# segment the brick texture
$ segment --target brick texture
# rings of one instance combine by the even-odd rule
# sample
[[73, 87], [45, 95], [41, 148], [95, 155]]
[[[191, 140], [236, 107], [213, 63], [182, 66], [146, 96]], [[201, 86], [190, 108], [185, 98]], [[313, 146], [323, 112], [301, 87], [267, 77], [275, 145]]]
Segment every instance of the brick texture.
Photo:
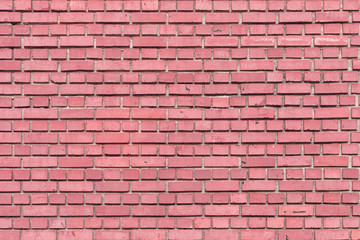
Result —
[[54, 240], [155, 239], [231, 239], [283, 240], [308, 239], [360, 239], [359, 174], [360, 112], [359, 103], [360, 85], [359, 80], [360, 8], [357, 0], [110, 0], [1, 0], [0, 9], [0, 239], [14, 240], [39, 239]]

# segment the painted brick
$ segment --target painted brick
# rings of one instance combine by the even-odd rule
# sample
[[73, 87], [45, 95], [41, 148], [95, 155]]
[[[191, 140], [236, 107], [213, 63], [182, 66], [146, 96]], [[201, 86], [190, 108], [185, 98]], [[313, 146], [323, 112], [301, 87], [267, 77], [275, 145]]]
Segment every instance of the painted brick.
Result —
[[358, 126], [360, 111], [357, 106], [357, 96], [360, 92], [359, 77], [360, 62], [356, 48], [360, 46], [359, 27], [359, 1], [211, 1], [207, 0], [171, 1], [146, 0], [122, 1], [4, 1], [0, 6], [0, 181], [0, 239], [223, 239], [360, 239], [358, 195], [360, 191], [358, 145], [360, 138]]

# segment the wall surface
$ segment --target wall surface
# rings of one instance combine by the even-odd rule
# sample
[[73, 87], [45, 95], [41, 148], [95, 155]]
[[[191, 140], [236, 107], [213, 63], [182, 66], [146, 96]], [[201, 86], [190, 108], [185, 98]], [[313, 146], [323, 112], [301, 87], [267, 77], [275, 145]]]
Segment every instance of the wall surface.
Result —
[[2, 1], [0, 8], [0, 239], [75, 240], [90, 239], [215, 239], [300, 240], [311, 239], [360, 239], [359, 171], [360, 163], [359, 150], [360, 136], [359, 79], [360, 11], [359, 0], [225, 1], [156, 1], [152, 0], [132, 1], [99, 0], [85, 1]]

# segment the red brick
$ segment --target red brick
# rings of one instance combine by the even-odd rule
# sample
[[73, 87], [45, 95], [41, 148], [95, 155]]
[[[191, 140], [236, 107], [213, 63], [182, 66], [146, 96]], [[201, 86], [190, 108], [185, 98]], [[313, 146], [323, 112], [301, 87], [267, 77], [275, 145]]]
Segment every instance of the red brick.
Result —
[[309, 206], [301, 205], [281, 205], [283, 206], [279, 206], [278, 212], [279, 216], [312, 216], [313, 214], [313, 209], [314, 207], [310, 205]]
[[348, 37], [346, 36], [315, 36], [314, 38], [314, 42], [315, 46], [347, 46], [348, 42]]
[[309, 108], [286, 108], [282, 109], [278, 109], [278, 118], [281, 119], [311, 119], [313, 114], [313, 110]]
[[[161, 71], [165, 70], [165, 61], [159, 60], [141, 60], [139, 61], [133, 61], [132, 66], [132, 70], [135, 71]], [[170, 71], [170, 68], [169, 69]]]
[[182, 61], [169, 61], [168, 64], [168, 70], [171, 71], [201, 71], [202, 69], [202, 61], [196, 60], [184, 60]]
[[62, 61], [61, 64], [61, 70], [66, 72], [69, 71], [93, 71], [94, 69], [94, 63], [95, 62], [86, 60], [87, 61], [74, 60], [70, 61]]
[[166, 234], [165, 230], [147, 230], [141, 229], [143, 230], [132, 230], [131, 233], [131, 238], [135, 240], [140, 240], [145, 239], [143, 240], [160, 239], [165, 239], [165, 234]]
[[[0, 45], [2, 48], [15, 47], [20, 47], [21, 45], [21, 38], [17, 37], [0, 37]], [[24, 45], [26, 43], [25, 39], [24, 41]]]
[[318, 205], [314, 208], [316, 209], [315, 215], [318, 216], [347, 216], [350, 214], [351, 208], [350, 206], [329, 205]]
[[269, 108], [247, 108], [245, 109], [241, 109], [241, 113], [240, 115], [241, 119], [271, 119], [275, 118], [275, 109]]
[[94, 45], [94, 41], [93, 37], [89, 36], [63, 36], [65, 37], [60, 37], [60, 46], [63, 47], [91, 47]]
[[[205, 37], [205, 47], [238, 47], [238, 41], [239, 43], [238, 37], [226, 37], [219, 36], [215, 37]], [[169, 40], [170, 42], [170, 39]]]
[[36, 239], [34, 238], [41, 240], [56, 240], [56, 232], [49, 230], [43, 230], [39, 231], [33, 230], [24, 230], [26, 231], [22, 231], [22, 238], [25, 239]]
[[45, 61], [39, 60], [36, 60], [32, 61], [24, 61], [24, 71], [57, 71], [57, 63], [53, 61]]
[[311, 46], [311, 36], [279, 36], [278, 39], [278, 46]]
[[324, 60], [320, 60], [316, 59], [315, 62], [315, 69], [318, 70], [331, 70], [336, 69], [347, 70], [348, 68], [348, 64], [347, 60], [343, 59], [341, 60], [331, 59], [333, 60], [328, 59]]
[[320, 109], [315, 109], [315, 119], [329, 119], [338, 118], [336, 119], [343, 118], [348, 118], [350, 113], [348, 108], [318, 108]]
[[312, 191], [313, 189], [313, 185], [312, 181], [303, 181], [293, 180], [291, 181], [283, 181], [279, 182], [279, 191]]
[[168, 40], [168, 47], [201, 47], [202, 45], [201, 37], [169, 37]]
[[275, 133], [257, 133], [245, 132], [241, 134], [241, 142], [244, 143], [275, 143], [276, 135]]
[[241, 88], [241, 93], [242, 95], [253, 94], [259, 95], [268, 94], [273, 94], [274, 92], [274, 85], [272, 84], [242, 84], [240, 90]]
[[108, 36], [104, 37], [98, 36], [100, 37], [96, 37], [96, 47], [126, 47], [130, 46], [130, 38], [128, 37], [116, 37]]
[[315, 19], [316, 22], [326, 23], [329, 22], [348, 22], [349, 20], [349, 13], [347, 12], [316, 12]]
[[96, 70], [99, 71], [127, 71], [130, 69], [130, 65], [128, 61], [112, 61], [107, 60], [103, 61], [97, 61], [96, 64]]
[[261, 71], [268, 70], [273, 70], [274, 66], [274, 62], [270, 60], [240, 60], [240, 70], [243, 71], [256, 71], [263, 70]]
[[349, 134], [344, 132], [339, 133], [337, 132], [316, 132], [315, 135], [314, 142], [317, 143], [329, 143], [344, 142], [348, 142], [349, 136]]
[[348, 165], [348, 157], [344, 156], [318, 156], [314, 157], [314, 166], [317, 167], [325, 167], [338, 166], [347, 167]]
[[241, 42], [241, 46], [246, 47], [254, 47], [258, 46], [265, 47], [273, 47], [275, 44], [275, 38], [271, 36], [245, 36], [240, 38]]
[[93, 232], [89, 230], [74, 230], [72, 231], [58, 231], [58, 240], [73, 240], [77, 239], [80, 240], [84, 240], [92, 238], [93, 234]]
[[279, 23], [311, 23], [313, 18], [313, 14], [310, 12], [280, 12], [279, 15]]
[[275, 23], [276, 19], [275, 13], [270, 12], [266, 13], [256, 12], [249, 12], [247, 13], [242, 13], [242, 23]]
[[275, 216], [276, 212], [276, 210], [275, 206], [268, 205], [266, 206], [258, 205], [255, 205], [251, 206], [242, 206], [241, 209], [241, 215], [244, 216]]
[[98, 12], [96, 13], [95, 14], [95, 21], [101, 23], [125, 23], [129, 22], [129, 13], [124, 13], [120, 12], [114, 13], [102, 12]]

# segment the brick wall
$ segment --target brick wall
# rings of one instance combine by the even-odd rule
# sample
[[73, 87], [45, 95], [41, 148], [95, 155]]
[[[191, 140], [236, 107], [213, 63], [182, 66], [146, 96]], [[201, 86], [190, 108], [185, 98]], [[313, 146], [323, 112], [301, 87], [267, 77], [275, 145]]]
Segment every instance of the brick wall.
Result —
[[165, 1], [144, 0], [140, 1], [67, 1], [63, 0], [39, 1], [2, 0], [0, 8], [0, 239], [80, 240], [85, 239], [262, 239], [292, 240], [297, 239], [359, 239], [360, 192], [358, 147], [360, 142], [359, 74], [360, 62], [358, 58], [360, 11], [359, 0], [299, 0]]

